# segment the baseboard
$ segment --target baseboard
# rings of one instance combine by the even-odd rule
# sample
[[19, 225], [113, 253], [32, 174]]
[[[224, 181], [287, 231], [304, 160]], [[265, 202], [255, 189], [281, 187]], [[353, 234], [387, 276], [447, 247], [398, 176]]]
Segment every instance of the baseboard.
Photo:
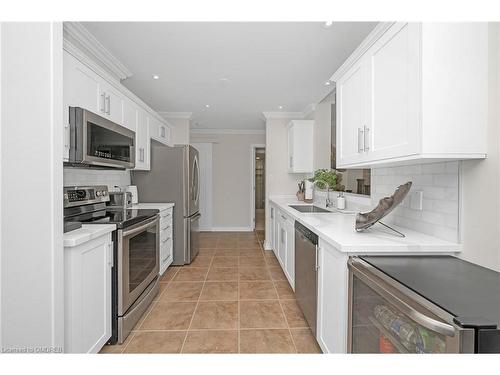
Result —
[[249, 226], [247, 227], [212, 227], [211, 231], [216, 232], [252, 232], [253, 230], [254, 229]]

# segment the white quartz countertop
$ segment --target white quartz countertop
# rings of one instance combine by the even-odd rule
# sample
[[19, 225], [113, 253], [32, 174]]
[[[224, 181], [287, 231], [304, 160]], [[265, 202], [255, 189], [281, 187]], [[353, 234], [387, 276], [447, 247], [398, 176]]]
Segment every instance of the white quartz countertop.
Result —
[[170, 208], [174, 206], [174, 203], [137, 203], [139, 204], [134, 204], [133, 203], [132, 208], [137, 209], [157, 209], [161, 211]]
[[64, 247], [73, 247], [89, 241], [107, 234], [115, 230], [117, 225], [113, 224], [84, 224], [81, 228], [65, 233], [64, 234], [63, 239]]
[[[355, 232], [355, 213], [341, 213], [337, 211], [330, 213], [302, 213], [288, 206], [291, 205], [306, 204], [290, 197], [281, 197], [271, 196], [270, 201], [277, 205], [280, 209], [315, 233], [323, 240], [329, 243], [340, 251], [347, 253], [400, 253], [430, 253], [435, 252], [444, 253], [458, 252], [462, 250], [460, 244], [443, 240], [405, 228], [393, 227], [405, 234], [405, 238], [399, 237], [383, 226], [378, 224], [363, 232]], [[324, 208], [324, 206], [316, 205]]]

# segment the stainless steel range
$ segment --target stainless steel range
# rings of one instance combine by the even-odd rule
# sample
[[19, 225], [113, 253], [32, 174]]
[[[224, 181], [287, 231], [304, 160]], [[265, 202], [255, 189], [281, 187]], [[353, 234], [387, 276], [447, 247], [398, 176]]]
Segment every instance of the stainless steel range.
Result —
[[80, 222], [86, 224], [115, 224], [118, 228], [113, 232], [114, 254], [114, 261], [112, 275], [112, 336], [109, 343], [122, 343], [155, 297], [158, 293], [159, 251], [159, 219], [158, 210], [150, 209], [138, 209], [110, 207], [106, 205], [110, 200], [107, 186], [64, 187], [64, 222]]

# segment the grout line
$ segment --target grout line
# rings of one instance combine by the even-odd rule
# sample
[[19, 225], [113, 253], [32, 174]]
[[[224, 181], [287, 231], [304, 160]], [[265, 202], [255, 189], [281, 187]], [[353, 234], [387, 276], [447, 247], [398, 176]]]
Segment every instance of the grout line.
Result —
[[209, 267], [205, 274], [205, 276], [203, 282], [202, 288], [198, 297], [195, 308], [192, 315], [189, 325], [186, 331], [186, 335], [185, 336], [179, 353], [183, 353], [184, 348], [186, 340], [196, 313], [199, 305], [201, 296], [203, 292], [210, 268], [212, 265], [214, 258], [213, 256], [212, 258]]
[[[135, 332], [130, 332], [129, 336], [131, 336], [130, 339], [126, 345], [125, 344], [120, 353], [121, 354], [125, 354], [125, 351], [126, 349], [130, 344], [134, 338], [135, 336]], [[142, 326], [142, 323], [141, 324]], [[128, 337], [127, 338], [128, 340]]]

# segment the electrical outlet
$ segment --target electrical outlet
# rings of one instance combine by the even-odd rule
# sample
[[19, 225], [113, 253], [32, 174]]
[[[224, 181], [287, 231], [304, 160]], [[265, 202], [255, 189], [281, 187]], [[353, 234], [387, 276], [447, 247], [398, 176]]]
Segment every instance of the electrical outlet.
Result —
[[422, 210], [423, 206], [423, 192], [421, 191], [416, 191], [412, 192], [409, 198], [410, 204], [410, 208], [416, 210]]

